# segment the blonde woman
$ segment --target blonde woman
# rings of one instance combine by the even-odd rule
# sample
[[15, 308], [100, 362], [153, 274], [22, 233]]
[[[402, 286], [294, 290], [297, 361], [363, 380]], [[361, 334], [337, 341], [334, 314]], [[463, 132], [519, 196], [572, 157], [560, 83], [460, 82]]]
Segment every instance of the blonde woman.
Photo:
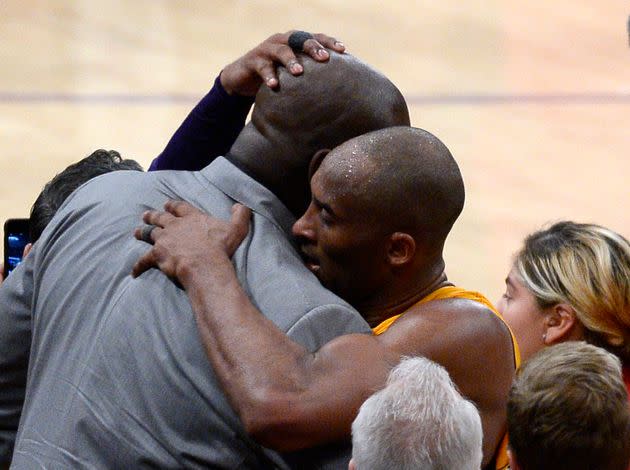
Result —
[[519, 344], [523, 361], [544, 347], [570, 340], [583, 340], [606, 349], [616, 355], [622, 362], [626, 385], [630, 387], [630, 243], [622, 236], [601, 226], [563, 221], [528, 236], [522, 248], [517, 254], [512, 268], [506, 280], [506, 290], [498, 304], [498, 309], [512, 329]]

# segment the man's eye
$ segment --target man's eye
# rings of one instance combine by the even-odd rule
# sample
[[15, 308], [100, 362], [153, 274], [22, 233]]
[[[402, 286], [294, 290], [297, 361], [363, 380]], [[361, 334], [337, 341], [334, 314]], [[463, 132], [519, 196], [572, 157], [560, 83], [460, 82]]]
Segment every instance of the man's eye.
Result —
[[328, 225], [332, 223], [332, 217], [326, 209], [321, 209], [319, 215], [320, 215], [320, 219], [324, 225], [325, 224]]

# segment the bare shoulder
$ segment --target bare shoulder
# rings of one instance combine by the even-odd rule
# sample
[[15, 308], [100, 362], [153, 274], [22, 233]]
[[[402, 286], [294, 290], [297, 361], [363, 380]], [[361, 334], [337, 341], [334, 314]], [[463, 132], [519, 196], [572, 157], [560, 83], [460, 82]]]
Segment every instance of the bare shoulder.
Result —
[[[400, 348], [402, 354], [408, 355], [421, 354], [435, 343], [437, 347], [468, 344], [472, 346], [507, 346], [510, 350], [512, 343], [509, 330], [501, 318], [486, 306], [476, 301], [465, 299], [446, 299], [432, 301], [414, 306], [405, 312], [382, 336], [382, 340], [391, 347]], [[420, 347], [419, 351], [413, 350]]]
[[482, 303], [466, 299], [446, 299], [427, 302], [413, 307], [407, 311], [384, 333], [377, 338], [388, 352], [399, 356], [424, 356], [445, 367], [462, 394], [475, 403], [480, 412], [484, 431], [484, 461], [488, 462], [498, 445], [504, 433], [507, 396], [515, 371], [513, 344], [509, 330], [500, 317]]
[[[503, 320], [483, 304], [468, 299], [446, 299], [433, 301], [414, 306], [399, 318], [379, 339], [387, 349], [392, 350], [402, 356], [424, 356], [444, 366], [462, 390], [470, 397], [476, 397], [478, 393], [488, 394], [488, 387], [502, 394], [509, 387], [515, 370], [513, 345], [511, 335]], [[486, 386], [481, 385], [485, 379], [489, 381]]]

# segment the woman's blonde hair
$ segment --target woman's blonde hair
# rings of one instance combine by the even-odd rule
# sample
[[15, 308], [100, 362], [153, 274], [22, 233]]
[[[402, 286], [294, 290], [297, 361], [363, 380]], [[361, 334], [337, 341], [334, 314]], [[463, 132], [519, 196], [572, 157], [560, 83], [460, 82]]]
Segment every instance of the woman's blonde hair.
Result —
[[572, 306], [578, 319], [585, 327], [585, 339], [614, 353], [626, 364], [630, 364], [630, 243], [622, 236], [606, 228], [596, 225], [563, 221], [527, 236], [521, 251], [516, 254], [515, 267], [525, 286], [532, 292], [541, 308], [546, 308], [559, 303], [566, 303]]

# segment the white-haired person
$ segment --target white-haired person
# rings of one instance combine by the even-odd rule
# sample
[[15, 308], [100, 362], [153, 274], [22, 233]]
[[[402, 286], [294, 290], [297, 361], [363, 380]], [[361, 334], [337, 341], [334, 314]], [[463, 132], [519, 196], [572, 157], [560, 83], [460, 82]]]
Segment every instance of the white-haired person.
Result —
[[352, 425], [352, 459], [349, 465], [350, 470], [382, 470], [391, 469], [440, 470], [444, 469], [479, 470], [482, 459], [482, 443], [483, 435], [480, 417], [476, 407], [459, 393], [446, 370], [441, 366], [425, 358], [417, 357], [405, 359], [391, 371], [385, 388], [375, 393], [364, 402]]
[[630, 381], [630, 243], [623, 236], [602, 226], [564, 221], [554, 224], [527, 237], [521, 250], [516, 254], [513, 266], [506, 280], [506, 291], [496, 306], [514, 333], [524, 362], [535, 353], [544, 347], [571, 340], [582, 340], [603, 348], [616, 355], [621, 362], [627, 387]]
[[626, 470], [630, 461], [630, 411], [627, 391], [622, 377], [621, 364], [617, 357], [604, 349], [582, 342], [571, 341], [545, 348], [534, 355], [519, 371], [511, 389], [508, 404], [508, 431], [510, 438], [508, 454], [511, 470]]

